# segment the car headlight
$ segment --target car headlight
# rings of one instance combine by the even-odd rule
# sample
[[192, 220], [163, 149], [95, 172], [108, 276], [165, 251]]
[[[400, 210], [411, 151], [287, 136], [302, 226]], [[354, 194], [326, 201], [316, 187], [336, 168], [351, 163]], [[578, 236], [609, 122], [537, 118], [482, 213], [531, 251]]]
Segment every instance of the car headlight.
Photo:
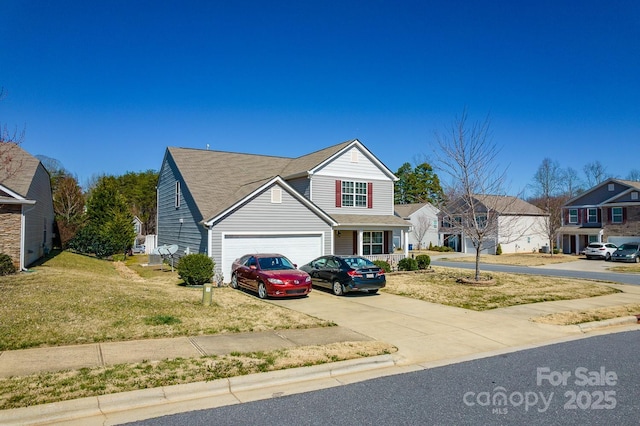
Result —
[[311, 281], [311, 277], [309, 276], [308, 275], [305, 279], [305, 283], [310, 283]]
[[281, 285], [285, 283], [281, 280], [276, 278], [268, 278], [268, 282], [272, 283], [273, 284], [277, 284]]

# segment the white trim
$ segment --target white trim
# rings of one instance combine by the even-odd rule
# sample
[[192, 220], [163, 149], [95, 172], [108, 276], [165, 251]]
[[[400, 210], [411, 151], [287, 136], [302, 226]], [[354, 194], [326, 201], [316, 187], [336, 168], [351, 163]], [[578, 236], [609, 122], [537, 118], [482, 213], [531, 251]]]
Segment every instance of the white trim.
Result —
[[214, 223], [223, 218], [242, 205], [246, 203], [246, 201], [256, 196], [265, 190], [270, 186], [277, 183], [287, 191], [291, 195], [327, 222], [333, 227], [337, 224], [331, 217], [318, 208], [305, 197], [294, 189], [283, 180], [279, 175], [268, 181], [264, 184], [217, 215], [205, 221], [203, 221], [204, 225], [210, 228], [215, 225]]

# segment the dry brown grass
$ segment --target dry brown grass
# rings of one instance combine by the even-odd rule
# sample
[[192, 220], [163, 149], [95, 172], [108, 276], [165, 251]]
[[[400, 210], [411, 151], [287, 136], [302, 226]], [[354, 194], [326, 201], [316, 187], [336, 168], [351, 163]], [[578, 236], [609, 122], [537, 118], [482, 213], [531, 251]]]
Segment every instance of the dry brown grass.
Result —
[[331, 323], [261, 301], [255, 297], [229, 288], [214, 288], [213, 305], [202, 306], [202, 289], [183, 286], [175, 273], [168, 268], [146, 271], [148, 277], [144, 278], [127, 268], [122, 264], [99, 260], [67, 252], [63, 252], [25, 273], [0, 278], [0, 350], [85, 343], [165, 337], [327, 326]]
[[402, 273], [387, 274], [387, 285], [383, 291], [390, 293], [414, 298], [434, 303], [481, 311], [490, 309], [545, 301], [577, 299], [597, 296], [619, 292], [618, 290], [596, 282], [587, 282], [583, 280], [530, 275], [509, 274], [494, 272], [481, 274], [486, 277], [490, 275], [495, 281], [494, 285], [485, 287], [460, 284], [456, 282], [459, 278], [468, 277], [472, 272], [464, 269], [433, 267], [434, 272]]
[[543, 316], [532, 319], [532, 321], [545, 324], [564, 325], [572, 325], [595, 321], [599, 321], [616, 318], [640, 314], [640, 304], [630, 304], [631, 305], [605, 307], [587, 310], [556, 313]]
[[[572, 262], [580, 259], [580, 257], [574, 255], [558, 254], [553, 255], [537, 253], [508, 253], [510, 254], [492, 255], [481, 255], [480, 262], [490, 264], [500, 264], [520, 266], [540, 266], [561, 263]], [[446, 252], [440, 260], [470, 262], [475, 262], [475, 255], [447, 258]]]
[[245, 353], [234, 353], [228, 355], [186, 359], [177, 359], [130, 364], [52, 373], [43, 373], [20, 377], [0, 378], [0, 410], [28, 406], [134, 390], [212, 380], [255, 373], [307, 366], [358, 358], [393, 353], [398, 349], [386, 343], [375, 341], [365, 342], [345, 342], [321, 346], [309, 346], [290, 348], [267, 352]]

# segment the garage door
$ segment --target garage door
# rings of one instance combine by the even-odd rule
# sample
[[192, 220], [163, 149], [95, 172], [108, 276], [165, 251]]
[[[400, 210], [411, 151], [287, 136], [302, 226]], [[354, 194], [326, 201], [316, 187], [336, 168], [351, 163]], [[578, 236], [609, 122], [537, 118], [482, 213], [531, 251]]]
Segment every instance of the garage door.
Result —
[[298, 234], [294, 235], [289, 234], [285, 235], [225, 235], [222, 248], [222, 268], [225, 282], [229, 282], [231, 277], [231, 265], [234, 260], [245, 254], [262, 252], [279, 253], [286, 256], [294, 263], [300, 266], [317, 257], [322, 255], [322, 234]]
[[624, 236], [626, 237], [608, 237], [607, 242], [614, 244], [618, 246], [624, 243], [631, 242], [636, 242], [640, 241], [640, 237], [628, 236]]

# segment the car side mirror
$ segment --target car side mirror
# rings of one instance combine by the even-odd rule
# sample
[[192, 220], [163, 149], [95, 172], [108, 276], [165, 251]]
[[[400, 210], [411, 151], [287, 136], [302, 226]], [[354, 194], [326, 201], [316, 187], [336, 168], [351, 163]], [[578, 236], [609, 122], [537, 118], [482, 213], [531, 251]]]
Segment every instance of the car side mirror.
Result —
[[257, 266], [255, 265], [251, 265], [248, 267], [252, 270], [256, 270], [257, 268]]

